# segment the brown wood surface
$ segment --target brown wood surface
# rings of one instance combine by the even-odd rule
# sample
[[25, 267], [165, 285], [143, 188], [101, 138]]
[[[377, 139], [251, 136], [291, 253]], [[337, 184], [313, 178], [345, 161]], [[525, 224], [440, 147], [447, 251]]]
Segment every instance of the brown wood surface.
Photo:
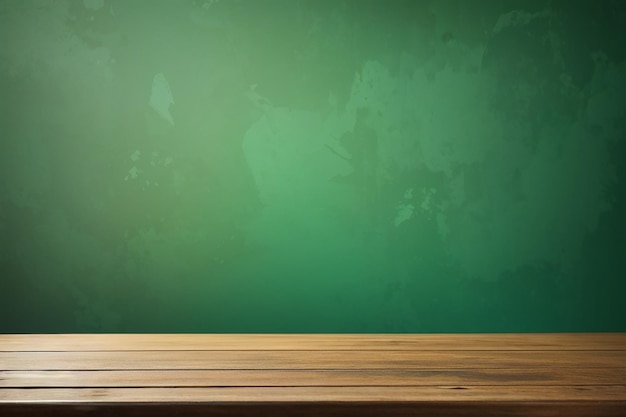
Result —
[[433, 416], [626, 416], [626, 333], [566, 334], [342, 335], [210, 335], [171, 334], [81, 335], [0, 335], [0, 416], [62, 415], [168, 416], [176, 414], [206, 416]]
[[581, 350], [625, 350], [626, 338], [625, 333], [558, 333], [524, 334], [514, 333], [510, 334], [312, 334], [79, 334], [23, 334], [0, 335], [0, 351], [52, 351], [149, 350], [254, 350], [351, 350], [442, 350], [466, 351], [483, 350], [554, 350], [558, 351]]

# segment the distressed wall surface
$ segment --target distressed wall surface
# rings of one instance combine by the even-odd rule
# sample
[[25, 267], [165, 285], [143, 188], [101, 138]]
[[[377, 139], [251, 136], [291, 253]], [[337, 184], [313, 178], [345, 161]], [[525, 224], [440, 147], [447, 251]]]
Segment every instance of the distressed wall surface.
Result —
[[622, 1], [560, 1], [188, 0], [0, 0], [0, 332], [490, 332], [626, 330], [626, 265], [624, 163], [626, 159], [626, 8]]

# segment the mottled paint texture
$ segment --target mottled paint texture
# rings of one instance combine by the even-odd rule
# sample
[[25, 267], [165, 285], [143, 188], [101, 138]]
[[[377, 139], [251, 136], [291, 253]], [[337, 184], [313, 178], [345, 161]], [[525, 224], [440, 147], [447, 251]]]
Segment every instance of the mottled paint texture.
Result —
[[0, 332], [490, 332], [626, 330], [626, 267], [624, 164], [626, 157], [626, 9], [622, 1], [256, 0], [83, 0], [0, 0]]

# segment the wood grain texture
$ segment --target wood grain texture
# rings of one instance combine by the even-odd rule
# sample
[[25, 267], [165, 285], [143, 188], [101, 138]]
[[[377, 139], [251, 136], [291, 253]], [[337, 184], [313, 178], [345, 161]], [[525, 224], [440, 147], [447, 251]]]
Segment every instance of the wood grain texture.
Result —
[[55, 351], [146, 350], [154, 351], [163, 350], [250, 350], [254, 351], [267, 350], [350, 350], [438, 350], [468, 351], [481, 350], [549, 350], [558, 351], [581, 350], [624, 350], [626, 346], [626, 333], [541, 333], [537, 334], [339, 334], [40, 334], [26, 335], [20, 334], [0, 335], [0, 351]]
[[104, 387], [192, 387], [251, 386], [419, 386], [446, 385], [462, 386], [477, 385], [519, 386], [554, 385], [626, 385], [626, 368], [583, 368], [521, 369], [505, 368], [485, 369], [471, 368], [469, 369], [425, 369], [419, 370], [399, 369], [351, 370], [153, 370], [99, 371], [0, 371], [0, 388], [23, 388]]
[[58, 415], [63, 416], [103, 415], [136, 416], [202, 415], [207, 416], [432, 416], [626, 416], [626, 333], [575, 334], [343, 335], [189, 335], [127, 334], [121, 335], [0, 335], [0, 416]]
[[436, 351], [432, 350], [398, 351], [361, 351], [353, 351], [112, 351], [88, 352], [0, 352], [0, 362], [5, 370], [100, 370], [165, 369], [184, 370], [199, 369], [203, 370], [234, 369], [315, 369], [319, 370], [342, 369], [443, 369], [484, 368], [508, 368], [523, 369], [529, 367], [566, 367], [575, 368], [584, 363], [587, 367], [626, 367], [626, 351], [571, 351], [565, 352], [549, 351]]

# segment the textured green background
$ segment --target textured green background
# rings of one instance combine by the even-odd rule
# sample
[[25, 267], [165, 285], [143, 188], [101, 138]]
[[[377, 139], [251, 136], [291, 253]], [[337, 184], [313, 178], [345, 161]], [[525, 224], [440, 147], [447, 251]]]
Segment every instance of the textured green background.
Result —
[[[162, 1], [152, 0], [0, 0], [0, 332], [447, 332], [626, 331], [626, 194], [624, 189], [626, 152], [626, 1], [251, 0]], [[171, 89], [170, 122], [149, 105], [155, 74], [163, 74]]]

